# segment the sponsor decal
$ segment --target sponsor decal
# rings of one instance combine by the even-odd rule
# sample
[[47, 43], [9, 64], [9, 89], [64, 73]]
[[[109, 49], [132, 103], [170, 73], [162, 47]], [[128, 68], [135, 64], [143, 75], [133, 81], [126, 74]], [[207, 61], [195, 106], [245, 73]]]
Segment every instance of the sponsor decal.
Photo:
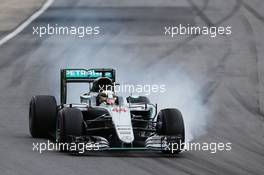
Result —
[[118, 113], [123, 112], [127, 112], [128, 110], [126, 108], [116, 107], [111, 110], [114, 112], [120, 112]]
[[[97, 72], [94, 70], [81, 70], [83, 69], [77, 70], [78, 69], [74, 70], [66, 70], [66, 78], [88, 78], [95, 79], [101, 77], [103, 77], [103, 73], [101, 72]], [[105, 77], [110, 78], [112, 78], [112, 73], [110, 72], [105, 72]]]

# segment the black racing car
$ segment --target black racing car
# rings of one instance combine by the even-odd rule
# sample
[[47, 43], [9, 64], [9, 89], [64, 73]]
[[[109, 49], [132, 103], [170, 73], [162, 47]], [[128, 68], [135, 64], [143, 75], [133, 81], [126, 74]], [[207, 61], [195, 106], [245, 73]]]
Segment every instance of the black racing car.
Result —
[[[185, 138], [184, 122], [180, 111], [176, 109], [172, 108], [163, 109], [157, 112], [157, 105], [152, 104], [146, 96], [130, 96], [126, 97], [118, 96], [114, 90], [116, 78], [114, 69], [63, 69], [61, 72], [61, 102], [58, 106], [55, 97], [43, 95], [32, 97], [30, 102], [29, 121], [29, 126], [32, 137], [39, 138], [47, 138], [54, 136], [56, 143], [92, 143], [97, 146], [97, 150], [150, 150], [161, 151], [165, 153], [177, 153], [181, 152]], [[67, 103], [67, 83], [89, 83], [89, 88], [88, 93], [83, 94], [80, 98], [80, 104]], [[63, 147], [62, 150], [67, 151], [69, 147]]]

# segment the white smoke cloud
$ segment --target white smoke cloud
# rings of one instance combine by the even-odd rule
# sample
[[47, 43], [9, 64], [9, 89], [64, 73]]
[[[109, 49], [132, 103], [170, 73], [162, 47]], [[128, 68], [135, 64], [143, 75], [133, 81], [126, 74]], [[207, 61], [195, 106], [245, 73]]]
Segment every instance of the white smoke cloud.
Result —
[[[117, 69], [117, 81], [122, 84], [166, 84], [166, 93], [157, 93], [149, 95], [149, 97], [153, 103], [157, 103], [159, 109], [170, 107], [171, 108], [177, 108], [182, 112], [185, 123], [186, 137], [186, 141], [189, 141], [200, 136], [206, 132], [206, 126], [207, 122], [208, 110], [203, 104], [199, 90], [201, 86], [188, 77], [186, 73], [180, 69], [180, 66], [175, 63], [173, 65], [169, 62], [163, 61], [159, 61], [159, 63], [153, 62], [151, 60], [143, 58], [145, 55], [140, 55], [141, 53], [140, 49], [135, 48], [117, 47], [112, 48], [110, 47], [104, 47], [100, 44], [97, 46], [81, 44], [72, 45], [73, 41], [68, 40], [68, 42], [64, 42], [61, 47], [70, 48], [65, 55], [66, 59], [63, 63], [61, 68], [95, 68], [99, 67], [104, 68], [104, 67]], [[89, 86], [85, 86], [71, 86], [74, 88], [69, 88], [69, 101], [79, 102], [79, 95], [87, 90]], [[131, 52], [127, 52], [129, 48]]]

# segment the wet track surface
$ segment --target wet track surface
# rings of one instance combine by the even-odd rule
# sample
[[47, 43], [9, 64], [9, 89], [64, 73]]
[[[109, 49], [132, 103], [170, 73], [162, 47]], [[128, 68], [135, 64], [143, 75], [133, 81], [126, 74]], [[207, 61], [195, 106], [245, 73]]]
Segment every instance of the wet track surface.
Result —
[[[81, 7], [69, 0], [67, 4], [63, 0], [57, 2], [20, 34], [4, 45], [0, 47], [0, 158], [0, 174], [68, 174], [200, 174], [264, 174], [264, 125], [263, 106], [264, 44], [263, 10], [264, 3], [256, 0], [246, 4], [239, 0], [226, 1], [205, 0], [200, 3], [191, 0], [187, 1], [188, 6], [162, 7], [151, 8], [147, 7], [99, 7], [93, 8], [86, 6]], [[32, 142], [41, 141], [30, 137], [28, 129], [28, 104], [31, 96], [39, 94], [54, 94], [59, 102], [59, 70], [66, 67], [112, 67], [117, 69], [117, 79], [124, 83], [166, 83], [169, 91], [165, 94], [151, 96], [154, 102], [158, 102], [163, 107], [168, 105], [179, 107], [183, 112], [185, 119], [188, 138], [198, 142], [232, 142], [232, 151], [212, 153], [201, 151], [185, 152], [175, 157], [171, 157], [156, 153], [100, 153], [77, 157], [58, 152], [46, 152], [42, 154], [32, 151]], [[206, 36], [189, 36], [170, 38], [164, 35], [163, 26], [176, 24], [209, 25], [232, 25], [232, 36], [221, 36], [214, 38]], [[48, 24], [69, 25], [86, 25], [101, 26], [102, 34], [82, 39], [70, 36], [51, 36], [42, 38], [32, 35], [32, 27]]]

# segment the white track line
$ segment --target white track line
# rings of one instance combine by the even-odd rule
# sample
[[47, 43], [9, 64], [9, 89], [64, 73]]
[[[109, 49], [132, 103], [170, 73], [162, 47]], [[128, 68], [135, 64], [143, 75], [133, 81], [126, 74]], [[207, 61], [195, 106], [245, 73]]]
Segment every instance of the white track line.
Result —
[[26, 20], [13, 31], [7, 35], [3, 37], [0, 41], [0, 46], [4, 44], [11, 39], [17, 35], [21, 32], [32, 22], [37, 18], [44, 12], [46, 11], [44, 10], [47, 10], [54, 1], [55, 0], [47, 0], [40, 9], [33, 14]]

